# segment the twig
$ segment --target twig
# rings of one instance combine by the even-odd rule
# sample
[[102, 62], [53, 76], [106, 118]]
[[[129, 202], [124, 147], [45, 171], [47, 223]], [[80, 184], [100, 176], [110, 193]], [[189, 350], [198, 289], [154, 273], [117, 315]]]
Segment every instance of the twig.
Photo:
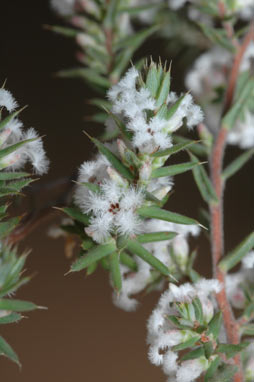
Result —
[[[211, 178], [219, 203], [210, 205], [211, 221], [211, 237], [212, 251], [213, 269], [214, 277], [216, 278], [225, 286], [225, 275], [220, 269], [218, 265], [219, 262], [224, 253], [223, 204], [223, 198], [224, 186], [222, 178], [223, 159], [226, 146], [227, 130], [226, 128], [222, 126], [218, 133], [217, 137], [215, 141], [210, 160]], [[250, 30], [236, 54], [233, 66], [230, 75], [228, 89], [227, 89], [223, 115], [229, 110], [232, 105], [241, 62], [244, 54], [250, 42], [253, 39], [254, 31], [252, 24]], [[228, 341], [233, 344], [238, 344], [240, 339], [239, 332], [239, 325], [234, 317], [230, 304], [227, 299], [225, 288], [223, 287], [222, 291], [217, 294], [217, 301], [223, 315], [224, 323]], [[241, 367], [241, 362], [240, 355], [236, 355], [234, 358], [234, 362], [238, 367], [238, 371], [234, 377], [234, 382], [243, 382], [243, 375]]]

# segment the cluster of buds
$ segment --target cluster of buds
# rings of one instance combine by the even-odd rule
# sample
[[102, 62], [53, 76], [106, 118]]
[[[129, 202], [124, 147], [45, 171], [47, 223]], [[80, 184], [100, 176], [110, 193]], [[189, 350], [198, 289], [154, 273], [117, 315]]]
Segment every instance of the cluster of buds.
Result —
[[0, 107], [2, 107], [8, 112], [8, 116], [4, 116], [2, 111], [2, 119], [0, 123], [0, 169], [7, 169], [11, 170], [23, 168], [28, 161], [32, 164], [34, 171], [39, 174], [47, 173], [49, 162], [43, 148], [42, 140], [33, 128], [28, 129], [27, 131], [23, 130], [23, 124], [17, 117], [20, 111], [15, 111], [18, 105], [16, 101], [8, 90], [2, 88], [0, 91]]
[[218, 354], [216, 354], [217, 341], [221, 328], [221, 313], [215, 313], [213, 299], [210, 297], [221, 290], [221, 286], [217, 280], [208, 280], [202, 279], [193, 285], [187, 283], [178, 287], [171, 283], [168, 290], [162, 294], [157, 306], [154, 310], [148, 321], [148, 337], [149, 351], [148, 355], [151, 362], [156, 365], [161, 365], [164, 371], [169, 377], [168, 381], [187, 382], [195, 381], [198, 377], [209, 369], [211, 365], [219, 359]]

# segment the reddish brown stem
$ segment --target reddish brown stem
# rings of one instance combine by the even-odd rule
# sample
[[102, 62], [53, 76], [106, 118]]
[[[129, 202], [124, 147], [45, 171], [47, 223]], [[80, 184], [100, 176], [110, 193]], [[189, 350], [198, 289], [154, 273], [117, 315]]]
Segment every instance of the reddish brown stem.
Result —
[[[222, 284], [224, 286], [222, 290], [217, 296], [217, 300], [220, 310], [222, 311], [224, 324], [229, 343], [234, 344], [238, 344], [240, 339], [239, 330], [239, 325], [235, 319], [230, 305], [227, 299], [225, 288], [225, 275], [220, 269], [218, 265], [220, 260], [224, 253], [223, 204], [223, 198], [224, 186], [222, 178], [223, 163], [223, 159], [226, 145], [227, 129], [222, 126], [216, 138], [210, 159], [211, 179], [218, 199], [218, 203], [210, 205], [211, 221], [211, 237], [212, 251], [213, 269], [214, 277], [218, 279]], [[243, 44], [238, 48], [230, 75], [228, 89], [227, 89], [223, 114], [224, 116], [232, 105], [241, 62], [244, 54], [250, 42], [253, 38], [254, 33], [253, 26], [251, 26], [250, 30], [243, 42]], [[243, 376], [240, 355], [234, 356], [234, 362], [238, 367], [238, 371], [234, 377], [234, 382], [243, 382]]]

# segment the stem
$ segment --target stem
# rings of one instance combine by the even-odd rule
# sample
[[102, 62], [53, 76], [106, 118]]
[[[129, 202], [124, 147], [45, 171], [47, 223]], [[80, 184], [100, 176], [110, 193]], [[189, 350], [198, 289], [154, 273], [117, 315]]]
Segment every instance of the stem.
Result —
[[[222, 125], [215, 140], [212, 152], [210, 159], [211, 179], [218, 199], [218, 203], [210, 205], [211, 223], [211, 239], [212, 251], [213, 271], [214, 277], [218, 279], [223, 286], [222, 291], [216, 295], [218, 306], [222, 312], [223, 316], [224, 325], [229, 343], [234, 344], [238, 344], [240, 340], [239, 325], [235, 319], [229, 302], [226, 295], [225, 286], [225, 274], [220, 269], [218, 265], [224, 253], [224, 240], [223, 217], [223, 203], [224, 183], [222, 179], [223, 159], [226, 146], [226, 141], [228, 130]], [[241, 62], [244, 54], [254, 34], [253, 25], [251, 25], [250, 30], [244, 40], [242, 45], [238, 48], [230, 75], [228, 88], [226, 94], [223, 116], [225, 115], [232, 105], [238, 76]], [[234, 357], [234, 362], [238, 367], [238, 371], [234, 377], [234, 382], [244, 382], [240, 356], [239, 354]]]

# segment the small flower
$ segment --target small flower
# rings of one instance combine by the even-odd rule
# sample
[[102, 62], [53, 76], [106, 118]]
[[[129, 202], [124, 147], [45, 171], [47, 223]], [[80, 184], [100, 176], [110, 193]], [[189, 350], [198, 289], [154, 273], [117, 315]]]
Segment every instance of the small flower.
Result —
[[0, 106], [3, 107], [4, 107], [10, 112], [14, 111], [18, 106], [18, 104], [17, 102], [12, 95], [11, 92], [3, 88], [1, 88], [0, 91]]
[[84, 192], [84, 197], [82, 201], [79, 205], [83, 212], [92, 215], [90, 221], [92, 222], [86, 230], [86, 233], [93, 237], [96, 242], [104, 242], [112, 234], [128, 235], [129, 236], [139, 232], [141, 226], [141, 222], [135, 210], [142, 205], [144, 198], [142, 189], [126, 188], [122, 187], [110, 180], [104, 180], [100, 187], [100, 193], [88, 191], [88, 193]]

